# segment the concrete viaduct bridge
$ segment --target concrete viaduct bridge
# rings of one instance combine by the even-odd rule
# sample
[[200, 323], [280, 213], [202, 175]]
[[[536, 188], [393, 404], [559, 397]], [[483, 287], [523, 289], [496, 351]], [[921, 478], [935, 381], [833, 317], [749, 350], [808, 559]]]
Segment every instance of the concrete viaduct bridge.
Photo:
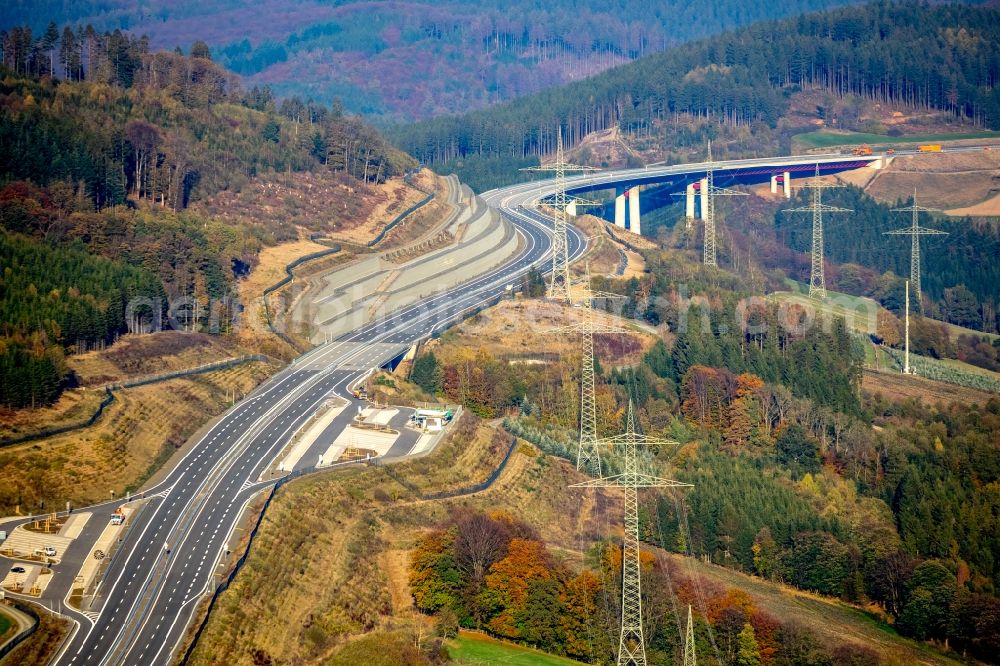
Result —
[[[894, 156], [879, 153], [865, 156], [836, 154], [817, 154], [721, 161], [665, 166], [654, 165], [636, 169], [599, 172], [578, 176], [568, 176], [565, 180], [566, 192], [571, 197], [604, 190], [615, 190], [614, 224], [638, 234], [642, 234], [640, 190], [652, 187], [685, 194], [685, 212], [687, 217], [696, 218], [696, 210], [704, 220], [707, 209], [707, 174], [710, 166], [716, 181], [749, 185], [770, 182], [772, 193], [782, 192], [790, 199], [793, 179], [815, 175], [817, 166], [821, 175], [825, 175], [865, 167], [883, 169]], [[535, 194], [544, 197], [553, 194], [554, 181], [537, 182]], [[570, 203], [567, 212], [571, 215], [577, 215], [576, 204]]]

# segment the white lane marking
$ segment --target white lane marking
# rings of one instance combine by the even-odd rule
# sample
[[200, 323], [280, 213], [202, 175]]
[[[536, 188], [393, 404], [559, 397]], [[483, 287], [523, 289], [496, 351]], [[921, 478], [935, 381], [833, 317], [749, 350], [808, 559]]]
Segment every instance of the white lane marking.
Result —
[[[432, 315], [436, 316], [445, 314], [450, 308], [450, 313], [455, 313], [454, 304], [450, 298], [448, 301], [441, 299], [441, 304], [434, 309], [422, 316], [418, 318], [418, 321], [422, 321]], [[406, 322], [408, 328], [412, 326], [415, 322], [413, 321], [408, 321], [402, 316], [406, 310], [402, 310], [391, 318], [389, 318], [387, 322], [376, 322], [374, 328], [377, 329], [379, 323], [387, 324], [394, 321], [400, 323]], [[330, 350], [324, 350], [315, 360], [321, 359], [328, 354], [338, 348], [343, 344], [357, 337], [361, 333], [357, 333], [350, 338], [332, 346], [334, 348]], [[288, 398], [292, 397], [297, 393], [301, 393], [301, 389], [293, 389], [289, 394], [285, 396], [286, 400], [281, 400], [279, 404], [286, 402]], [[307, 380], [307, 384], [316, 384], [321, 378], [321, 376], [315, 376]], [[509, 262], [501, 267], [503, 270], [509, 272], [513, 262]], [[354, 355], [348, 354], [346, 358], [341, 359], [341, 363], [336, 367], [339, 368], [341, 364], [346, 364], [347, 360]], [[383, 334], [380, 339], [386, 340], [391, 339], [392, 335]], [[211, 470], [212, 474], [218, 471], [218, 464]], [[534, 237], [531, 237], [532, 247], [534, 244]], [[506, 273], [502, 273], [496, 272], [502, 277]], [[266, 392], [270, 392], [274, 387], [267, 389]], [[457, 312], [462, 312], [465, 308], [461, 309], [458, 309]], [[527, 265], [522, 270], [527, 270]], [[473, 307], [477, 304], [474, 304], [469, 307]], [[256, 397], [262, 397], [262, 394]], [[269, 412], [273, 411], [273, 407], [272, 410], [268, 410]], [[120, 633], [118, 639], [120, 641]], [[433, 327], [436, 328], [437, 324]], [[479, 281], [481, 284], [483, 281]], [[520, 230], [518, 230], [519, 234]], [[498, 280], [497, 284], [499, 284]], [[279, 384], [283, 382], [279, 382]]]

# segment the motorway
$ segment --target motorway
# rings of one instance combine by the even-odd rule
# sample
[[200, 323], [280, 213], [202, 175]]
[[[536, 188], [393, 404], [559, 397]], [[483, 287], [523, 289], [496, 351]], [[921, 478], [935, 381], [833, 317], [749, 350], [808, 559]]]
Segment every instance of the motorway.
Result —
[[[145, 490], [146, 503], [132, 518], [98, 590], [92, 609], [84, 612], [68, 608], [63, 613], [74, 622], [73, 633], [52, 662], [65, 665], [166, 664], [176, 657], [199, 601], [216, 587], [230, 538], [252, 497], [276, 482], [266, 474], [294, 432], [333, 394], [351, 401], [348, 387], [370, 370], [395, 358], [414, 343], [463, 319], [468, 313], [503, 296], [506, 286], [517, 282], [533, 265], [545, 271], [551, 251], [550, 222], [530, 207], [553, 189], [553, 181], [540, 181], [487, 192], [481, 196], [515, 226], [522, 243], [513, 258], [460, 286], [437, 294], [383, 316], [302, 356], [221, 417], [159, 483]], [[86, 557], [111, 511], [121, 500], [91, 508], [95, 513], [85, 531], [53, 567], [53, 578], [40, 601], [48, 608], [66, 602], [82, 558]], [[566, 179], [567, 183], [579, 190], [699, 171], [704, 165], [691, 164], [680, 167], [647, 168]], [[716, 163], [717, 170], [725, 165], [813, 164], [819, 155]], [[570, 225], [569, 249], [571, 261], [586, 251], [586, 239]], [[847, 161], [844, 156], [830, 156], [832, 161]]]
[[[814, 154], [713, 161], [712, 166], [717, 178], [729, 176], [733, 178], [766, 180], [770, 173], [780, 173], [785, 170], [793, 171], [796, 177], [807, 177], [813, 175], [812, 169], [818, 165], [824, 174], [846, 169], [851, 169], [886, 158], [892, 159], [921, 155], [925, 156], [946, 153], [981, 152], [989, 147], [985, 145], [945, 147], [939, 152], [925, 152], [915, 149], [896, 150], [893, 154], [878, 151], [866, 156], [840, 153]], [[626, 170], [601, 171], [566, 177], [565, 181], [567, 194], [576, 195], [603, 189], [670, 182], [693, 182], [705, 175], [706, 163], [691, 163], [679, 165], [669, 165], [661, 164]], [[541, 198], [551, 193], [552, 186], [537, 189], [536, 194]], [[516, 188], [506, 188], [504, 192], [511, 192]]]
[[[323, 401], [334, 394], [351, 401], [348, 387], [370, 370], [392, 360], [416, 342], [464, 318], [472, 310], [495, 301], [532, 266], [543, 267], [551, 253], [550, 223], [536, 213], [521, 209], [521, 205], [537, 198], [535, 188], [487, 193], [487, 202], [504, 208], [504, 216], [514, 224], [521, 241], [518, 252], [505, 263], [464, 284], [388, 314], [302, 356], [221, 417], [159, 483], [143, 492], [147, 503], [134, 514], [98, 590], [93, 610], [81, 612], [68, 607], [62, 612], [76, 623], [71, 636], [53, 662], [68, 665], [167, 664], [175, 657], [199, 601], [217, 585], [227, 542], [253, 496], [276, 481], [267, 472], [293, 433], [308, 420]], [[49, 608], [67, 600], [77, 570], [117, 502], [89, 508], [95, 512], [85, 533], [63, 554], [63, 561], [53, 566], [53, 577], [40, 602]], [[586, 240], [576, 229], [570, 229], [569, 250], [574, 259], [586, 250]]]

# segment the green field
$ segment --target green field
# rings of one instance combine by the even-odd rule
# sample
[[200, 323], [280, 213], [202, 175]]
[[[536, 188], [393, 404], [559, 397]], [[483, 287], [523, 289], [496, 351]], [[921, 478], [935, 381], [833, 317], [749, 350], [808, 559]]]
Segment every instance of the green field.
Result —
[[[953, 359], [937, 359], [910, 353], [910, 366], [914, 373], [928, 379], [946, 382], [986, 392], [1000, 393], [1000, 374]], [[898, 368], [902, 368], [903, 360], [903, 351], [885, 348], [886, 354], [892, 358], [891, 362]], [[885, 364], [882, 368], [889, 368]]]
[[988, 131], [948, 134], [914, 135], [895, 137], [884, 135], [861, 133], [840, 133], [823, 130], [800, 134], [793, 136], [793, 141], [805, 148], [827, 148], [835, 146], [869, 144], [929, 143], [948, 141], [978, 139], [1000, 139], [1000, 132]]
[[14, 625], [14, 622], [6, 613], [0, 612], [0, 639], [5, 639], [8, 632]]
[[996, 382], [1000, 382], [1000, 373], [995, 372], [988, 369], [970, 364], [957, 359], [945, 358], [933, 359], [937, 362], [945, 366], [954, 368], [963, 372], [980, 375], [988, 378]]
[[868, 298], [849, 295], [829, 290], [825, 301], [812, 300], [807, 294], [808, 289], [806, 285], [790, 280], [785, 280], [793, 290], [788, 292], [775, 292], [768, 295], [769, 299], [779, 303], [788, 302], [795, 303], [814, 309], [815, 314], [822, 318], [837, 317], [845, 319], [849, 329], [859, 333], [869, 335], [875, 333], [877, 312], [881, 308], [876, 302]]
[[470, 666], [502, 665], [525, 666], [579, 666], [582, 662], [495, 640], [478, 634], [462, 633], [447, 645], [454, 663]]

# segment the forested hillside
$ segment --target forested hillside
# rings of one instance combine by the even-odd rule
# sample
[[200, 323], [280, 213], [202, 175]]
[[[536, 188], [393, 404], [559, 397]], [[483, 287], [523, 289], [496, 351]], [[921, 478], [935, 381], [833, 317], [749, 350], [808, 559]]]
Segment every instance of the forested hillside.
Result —
[[[708, 119], [717, 128], [740, 128], [740, 143], [772, 153], [781, 132], [773, 132], [788, 107], [790, 95], [802, 89], [820, 89], [837, 96], [851, 94], [879, 103], [938, 108], [992, 128], [1000, 127], [1000, 97], [996, 84], [1000, 74], [1000, 10], [959, 5], [931, 6], [914, 3], [880, 3], [758, 24], [646, 57], [603, 74], [482, 111], [426, 121], [397, 129], [392, 135], [399, 146], [425, 163], [441, 163], [447, 169], [468, 166], [499, 177], [499, 161], [544, 155], [554, 150], [556, 127], [562, 126], [564, 139], [571, 146], [589, 133], [617, 126], [634, 134], [657, 133], [672, 146], [700, 146], [712, 130], [695, 121]], [[747, 138], [762, 129], [770, 133], [768, 145], [758, 146]], [[486, 179], [480, 187], [493, 186]]]
[[[850, 211], [824, 217], [824, 241], [827, 287], [851, 295], [871, 297], [895, 314], [903, 314], [905, 281], [909, 277], [911, 244], [908, 237], [888, 236], [884, 233], [911, 225], [911, 213], [891, 210], [912, 205], [912, 198], [890, 205], [877, 201], [854, 185], [825, 190], [823, 202]], [[944, 236], [926, 236], [921, 239], [923, 312], [931, 317], [971, 329], [995, 334], [1000, 328], [996, 307], [1000, 298], [1000, 267], [992, 258], [1000, 255], [1000, 229], [994, 220], [951, 217], [920, 212], [919, 225], [948, 233]], [[811, 217], [785, 209], [808, 206], [808, 191], [798, 191], [790, 202], [776, 204], [755, 195], [721, 204], [725, 216], [724, 241], [721, 252], [725, 265], [746, 274], [751, 268], [760, 267], [771, 273], [771, 288], [781, 290], [788, 288], [782, 283], [784, 275], [808, 284], [810, 272]], [[656, 213], [664, 226], [675, 231], [667, 236], [677, 248], [684, 244], [678, 221], [683, 214], [675, 205]], [[657, 228], [650, 224], [650, 233], [657, 236]]]
[[19, 235], [0, 232], [0, 266], [4, 267], [0, 281], [0, 318], [3, 322], [5, 338], [0, 356], [0, 405], [46, 404], [58, 395], [62, 375], [61, 348], [83, 341], [111, 340], [122, 328], [121, 314], [133, 298], [161, 298], [164, 291], [153, 273], [119, 262], [90, 255], [78, 249], [52, 247], [31, 241]]
[[25, 28], [15, 28], [3, 35], [3, 66], [15, 75], [3, 82], [4, 113], [0, 120], [0, 142], [14, 149], [3, 152], [0, 173], [6, 179], [29, 179], [41, 186], [57, 180], [84, 184], [96, 208], [121, 204], [129, 193], [177, 210], [185, 207], [190, 200], [235, 185], [260, 170], [301, 171], [324, 165], [365, 181], [378, 181], [401, 172], [410, 162], [384, 144], [378, 134], [336, 110], [290, 98], [278, 104], [268, 88], [244, 91], [235, 76], [212, 62], [204, 43], [189, 57], [167, 52], [149, 52], [148, 40], [117, 31], [101, 35], [93, 31], [51, 28], [38, 38]]
[[[1000, 265], [991, 259], [1000, 255], [1000, 227], [987, 220], [939, 217], [932, 221], [929, 215], [921, 214], [921, 225], [943, 231], [949, 235], [922, 238], [923, 255], [922, 290], [929, 300], [927, 313], [936, 318], [969, 328], [993, 333], [998, 331], [997, 304], [1000, 299]], [[835, 288], [848, 293], [874, 297], [893, 312], [902, 313], [904, 284], [910, 269], [910, 243], [907, 237], [897, 238], [883, 235], [888, 231], [907, 226], [911, 219], [909, 213], [893, 213], [888, 205], [877, 202], [856, 187], [831, 190], [826, 196], [827, 203], [851, 210], [850, 214], [826, 220], [826, 255], [830, 261], [842, 265], [835, 270]], [[800, 252], [808, 252], [811, 241], [811, 228], [804, 216], [779, 211], [775, 218], [775, 231], [781, 242]], [[767, 241], [760, 238], [762, 230], [757, 228], [759, 258], [768, 255]], [[790, 274], [808, 280], [808, 268], [803, 274], [787, 265]], [[806, 195], [797, 194], [797, 205], [807, 205]], [[901, 204], [908, 207], [912, 200]]]
[[850, 4], [853, 0], [794, 0], [783, 3], [741, 3], [733, 0], [597, 1], [581, 4], [568, 0], [540, 4], [525, 0], [504, 3], [502, 7], [484, 0], [433, 2], [328, 2], [312, 0], [248, 2], [173, 2], [154, 0], [138, 6], [124, 0], [73, 2], [14, 0], [0, 9], [0, 29], [28, 23], [37, 34], [44, 31], [48, 20], [92, 25], [101, 30], [120, 28], [148, 34], [153, 48], [189, 48], [195, 40], [208, 43], [224, 65], [247, 78], [250, 84], [268, 84], [280, 95], [299, 95], [328, 103], [339, 97], [348, 110], [398, 121], [410, 121], [444, 113], [456, 113], [510, 99], [586, 76], [669, 46], [761, 20]]
[[[230, 294], [234, 282], [253, 268], [260, 246], [298, 237], [299, 231], [287, 220], [270, 224], [216, 220], [189, 210], [188, 205], [224, 190], [239, 190], [259, 173], [316, 171], [340, 180], [348, 191], [398, 176], [414, 162], [387, 144], [376, 131], [341, 111], [291, 98], [278, 103], [267, 88], [244, 91], [234, 75], [212, 62], [207, 47], [200, 45], [191, 57], [149, 50], [148, 40], [124, 33], [52, 27], [37, 38], [28, 29], [16, 28], [3, 35], [3, 59], [0, 69], [0, 222], [3, 234], [5, 275], [0, 293], [4, 321], [1, 367], [24, 366], [28, 357], [47, 363], [60, 353], [112, 342], [121, 333], [146, 329], [168, 314], [166, 299], [191, 298], [183, 316], [187, 326], [209, 325], [210, 301], [221, 303], [227, 317], [235, 310]], [[16, 406], [49, 401], [58, 394], [61, 383], [48, 377], [43, 390], [3, 394], [3, 404]], [[126, 317], [127, 302], [137, 296], [155, 297], [159, 305], [147, 305]]]
[[[915, 352], [938, 358], [955, 358], [992, 370], [1000, 370], [1000, 344], [970, 332], [954, 335], [941, 321], [993, 335], [1000, 329], [997, 305], [1000, 300], [1000, 268], [993, 259], [1000, 253], [1000, 227], [991, 219], [953, 218], [920, 213], [920, 225], [947, 232], [946, 236], [922, 237], [922, 317], [914, 307], [910, 341]], [[898, 347], [902, 342], [902, 324], [905, 284], [910, 268], [910, 243], [907, 237], [885, 236], [885, 232], [909, 226], [911, 213], [895, 212], [891, 209], [910, 205], [911, 199], [890, 205], [876, 201], [857, 187], [849, 186], [825, 190], [823, 202], [851, 211], [824, 217], [827, 288], [846, 294], [871, 298], [894, 315], [880, 318], [878, 326], [887, 343]], [[810, 276], [811, 216], [786, 210], [808, 205], [808, 193], [800, 190], [791, 201], [778, 203], [753, 194], [720, 204], [725, 226], [720, 227], [720, 265], [737, 272], [761, 291], [788, 291], [788, 278], [807, 284]], [[686, 233], [682, 210], [673, 202], [643, 219], [645, 232], [674, 248], [686, 248], [701, 241]], [[655, 260], [648, 265], [654, 272], [676, 270]]]
[[[659, 506], [663, 542], [696, 555], [707, 555], [770, 578], [839, 597], [877, 600], [894, 616], [902, 633], [920, 638], [947, 639], [985, 657], [997, 633], [997, 543], [985, 534], [996, 533], [998, 467], [974, 462], [996, 454], [995, 427], [1000, 401], [994, 399], [984, 407], [953, 405], [930, 410], [863, 395], [860, 410], [850, 411], [836, 401], [838, 387], [852, 395], [851, 350], [814, 342], [808, 352], [788, 359], [792, 373], [774, 375], [774, 366], [760, 365], [755, 349], [767, 349], [775, 330], [794, 340], [799, 318], [787, 312], [776, 325], [762, 301], [734, 312], [728, 302], [746, 289], [715, 276], [711, 281], [699, 280], [700, 271], [679, 270], [686, 262], [683, 254], [667, 251], [649, 254], [646, 264], [654, 269], [648, 288], [640, 283], [626, 290], [638, 304], [648, 292], [646, 317], [679, 331], [669, 355], [654, 348], [645, 359], [650, 371], [678, 385], [679, 408], [687, 423], [702, 432], [694, 437], [704, 443], [680, 476], [700, 488], [686, 509], [669, 502]], [[701, 323], [700, 313], [709, 308], [709, 327]], [[773, 388], [773, 384], [789, 386], [791, 397]], [[834, 321], [831, 331], [835, 337], [841, 325]], [[893, 523], [886, 522], [887, 508], [892, 510]]]
[[[669, 475], [695, 485], [681, 497], [644, 494], [639, 533], [650, 544], [848, 601], [883, 609], [901, 635], [935, 640], [986, 661], [995, 660], [1000, 615], [997, 529], [999, 468], [994, 463], [1000, 399], [981, 405], [924, 406], [913, 402], [899, 403], [859, 391], [862, 351], [840, 321], [811, 325], [807, 311], [749, 299], [748, 282], [731, 272], [700, 267], [694, 253], [667, 249], [644, 252], [651, 273], [638, 280], [596, 280], [596, 287], [625, 294], [624, 313], [668, 326], [671, 334], [653, 345], [637, 365], [621, 367], [619, 357], [631, 344], [618, 336], [598, 336], [596, 397], [598, 429], [603, 435], [620, 432], [625, 403], [634, 400], [643, 433], [677, 440], [681, 447], [650, 451], [643, 465], [669, 464]], [[449, 524], [419, 545], [412, 560], [411, 582], [419, 609], [455, 616], [461, 624], [570, 654], [587, 656], [589, 647], [575, 644], [569, 627], [590, 622], [604, 626], [600, 584], [593, 587], [589, 603], [576, 599], [586, 571], [537, 576], [534, 562], [546, 560], [543, 548], [509, 540], [536, 538], [523, 532], [508, 533], [509, 551], [525, 562], [516, 582], [504, 574], [506, 563], [478, 577], [462, 568], [464, 528]], [[548, 452], [575, 461], [580, 377], [577, 357], [560, 353], [561, 363], [510, 363], [494, 347], [462, 348], [468, 337], [445, 337], [415, 362], [413, 376], [422, 386], [487, 417], [514, 412], [504, 426]], [[540, 637], [533, 633], [540, 619], [532, 604], [505, 596], [512, 584], [565, 600], [551, 620], [563, 628]], [[662, 598], [655, 583], [645, 600], [655, 606]], [[779, 652], [789, 646], [780, 637], [771, 645]], [[614, 474], [615, 456], [605, 460]], [[724, 636], [728, 623], [713, 628]], [[544, 359], [547, 346], [533, 352]]]

